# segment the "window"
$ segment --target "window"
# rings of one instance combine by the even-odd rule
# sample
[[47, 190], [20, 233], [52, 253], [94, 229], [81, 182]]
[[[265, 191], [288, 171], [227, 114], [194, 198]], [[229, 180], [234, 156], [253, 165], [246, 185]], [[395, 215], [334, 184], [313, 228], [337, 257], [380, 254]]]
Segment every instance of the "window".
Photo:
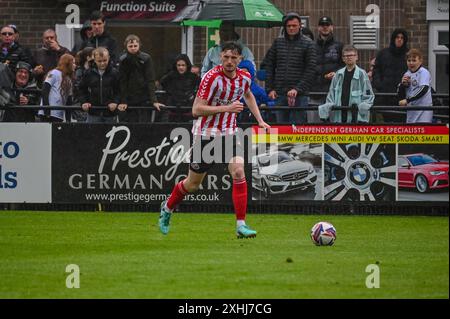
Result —
[[400, 157], [399, 159], [398, 157], [398, 167], [408, 167], [409, 165], [409, 164], [405, 159]]
[[447, 31], [438, 31], [438, 45], [448, 46], [449, 44], [449, 32]]
[[437, 93], [449, 93], [449, 47], [448, 49], [449, 41], [449, 28], [448, 21], [434, 21], [430, 23], [429, 32], [429, 70], [432, 75], [432, 85]]
[[358, 49], [369, 49], [371, 50], [379, 48], [379, 28], [371, 28], [366, 22], [367, 16], [350, 16], [350, 34], [351, 44]]

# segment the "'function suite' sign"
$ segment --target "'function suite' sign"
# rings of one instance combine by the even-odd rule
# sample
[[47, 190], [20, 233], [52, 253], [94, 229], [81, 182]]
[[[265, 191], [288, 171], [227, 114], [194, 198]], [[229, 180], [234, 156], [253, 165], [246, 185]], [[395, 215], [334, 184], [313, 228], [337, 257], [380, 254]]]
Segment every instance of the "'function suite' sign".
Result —
[[138, 19], [148, 19], [162, 21], [171, 21], [187, 4], [188, 0], [167, 0], [163, 1], [159, 0], [110, 0], [108, 1], [96, 1], [94, 10], [99, 10], [109, 19], [123, 20]]

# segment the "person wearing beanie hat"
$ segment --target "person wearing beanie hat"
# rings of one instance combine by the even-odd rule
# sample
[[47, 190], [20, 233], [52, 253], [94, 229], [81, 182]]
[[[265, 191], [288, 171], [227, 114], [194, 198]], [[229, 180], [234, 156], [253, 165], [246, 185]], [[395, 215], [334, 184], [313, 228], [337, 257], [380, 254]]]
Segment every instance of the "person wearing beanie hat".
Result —
[[[32, 66], [26, 62], [21, 61], [16, 64], [14, 81], [8, 91], [12, 99], [11, 103], [18, 105], [38, 105], [39, 101], [39, 95], [37, 92], [37, 86], [32, 75]], [[5, 112], [3, 122], [34, 122], [36, 111], [28, 109], [7, 109]], [[21, 91], [23, 90], [31, 90], [29, 91]]]
[[[295, 12], [290, 12], [283, 17], [283, 36], [275, 39], [272, 45], [266, 54], [262, 63], [266, 71], [266, 91], [269, 92], [269, 98], [276, 99], [276, 106], [288, 106], [297, 107], [308, 106], [309, 100], [309, 92], [313, 83], [316, 70], [316, 51], [314, 43], [311, 39], [301, 33], [301, 16]], [[277, 121], [279, 123], [301, 124], [307, 122], [306, 111], [276, 111]]]

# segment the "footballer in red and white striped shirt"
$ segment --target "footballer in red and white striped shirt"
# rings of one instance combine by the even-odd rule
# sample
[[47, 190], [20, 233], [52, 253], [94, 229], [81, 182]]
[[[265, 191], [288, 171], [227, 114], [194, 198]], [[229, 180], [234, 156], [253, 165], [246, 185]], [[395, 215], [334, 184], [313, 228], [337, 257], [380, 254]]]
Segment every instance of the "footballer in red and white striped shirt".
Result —
[[[251, 77], [249, 73], [240, 69], [236, 69], [234, 78], [230, 78], [224, 73], [224, 69], [222, 65], [218, 65], [205, 74], [199, 87], [197, 94], [197, 98], [207, 101], [207, 105], [214, 106], [229, 105], [236, 101], [240, 101], [246, 92], [250, 91]], [[207, 136], [226, 135], [230, 135], [235, 133], [237, 129], [236, 124], [237, 113], [225, 112], [215, 114], [202, 116], [197, 119], [193, 129], [193, 134]]]
[[[219, 139], [223, 141], [231, 139], [233, 150], [242, 147], [236, 133], [236, 116], [243, 110], [244, 106], [240, 101], [242, 96], [257, 121], [260, 127], [268, 129], [269, 125], [263, 121], [255, 99], [250, 89], [251, 81], [250, 75], [246, 72], [237, 68], [241, 58], [242, 50], [241, 46], [233, 42], [222, 44], [221, 60], [222, 64], [209, 71], [203, 78], [193, 106], [192, 114], [198, 118], [193, 127], [194, 141], [192, 149], [195, 150], [199, 145], [199, 162], [191, 155], [191, 162], [187, 178], [176, 184], [168, 200], [162, 203], [159, 221], [159, 229], [164, 235], [169, 232], [170, 221], [174, 208], [184, 199], [185, 195], [197, 191], [208, 171], [214, 165], [203, 158], [203, 147], [207, 147], [209, 143], [213, 143]], [[232, 197], [236, 218], [236, 233], [239, 238], [248, 238], [255, 237], [257, 232], [246, 225], [245, 221], [247, 206], [247, 185], [244, 168], [244, 157], [232, 154], [230, 158], [224, 159], [233, 180]]]
[[193, 108], [193, 114], [198, 117], [194, 124], [192, 131], [194, 135], [210, 136], [231, 135], [237, 132], [236, 121], [237, 115], [243, 110], [243, 106], [240, 100], [244, 97], [250, 109], [261, 127], [266, 127], [267, 125], [260, 116], [259, 110], [256, 103], [251, 103], [254, 97], [250, 90], [251, 82], [251, 77], [249, 73], [237, 68], [241, 56], [231, 50], [222, 51], [222, 64], [215, 67], [206, 73], [201, 82]]

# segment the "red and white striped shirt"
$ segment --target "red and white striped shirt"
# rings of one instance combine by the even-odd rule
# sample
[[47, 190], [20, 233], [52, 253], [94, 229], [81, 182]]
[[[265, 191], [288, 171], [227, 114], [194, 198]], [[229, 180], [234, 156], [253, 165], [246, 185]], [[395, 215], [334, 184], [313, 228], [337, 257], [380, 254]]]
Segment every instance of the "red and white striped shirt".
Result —
[[[206, 73], [201, 81], [199, 89], [197, 93], [197, 97], [206, 100], [208, 105], [212, 106], [227, 105], [240, 100], [246, 92], [250, 91], [251, 81], [251, 77], [249, 73], [243, 70], [237, 68], [235, 77], [231, 79], [226, 76], [221, 65], [218, 65]], [[192, 131], [193, 135], [213, 136], [222, 135], [231, 135], [237, 132], [236, 121], [237, 113], [230, 113], [226, 112], [214, 115], [206, 116], [200, 116], [194, 123]]]

